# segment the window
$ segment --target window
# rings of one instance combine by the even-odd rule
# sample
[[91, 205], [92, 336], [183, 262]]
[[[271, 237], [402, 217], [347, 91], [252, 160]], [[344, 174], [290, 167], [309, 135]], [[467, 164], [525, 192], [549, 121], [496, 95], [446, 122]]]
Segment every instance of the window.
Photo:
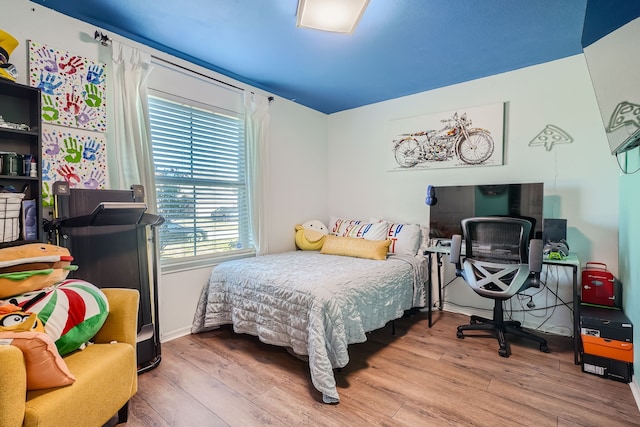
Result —
[[156, 194], [159, 213], [165, 218], [165, 222], [159, 229], [160, 257], [163, 265], [219, 256], [244, 253], [253, 249], [249, 231], [245, 158], [244, 116], [165, 94], [149, 95], [150, 120], [156, 184]]

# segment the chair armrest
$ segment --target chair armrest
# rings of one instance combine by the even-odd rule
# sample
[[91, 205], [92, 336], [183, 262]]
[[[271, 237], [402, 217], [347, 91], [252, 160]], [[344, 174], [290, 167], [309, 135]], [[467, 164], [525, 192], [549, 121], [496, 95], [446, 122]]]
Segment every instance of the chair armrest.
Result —
[[139, 306], [139, 293], [136, 289], [116, 288], [102, 288], [101, 290], [106, 296], [109, 303], [109, 314], [103, 326], [94, 338], [94, 342], [99, 343], [109, 343], [113, 341], [128, 343], [135, 347], [136, 346], [138, 314]]
[[11, 426], [18, 426], [22, 425], [25, 410], [26, 390], [26, 368], [23, 355], [20, 349], [11, 345], [0, 345], [0, 427]]

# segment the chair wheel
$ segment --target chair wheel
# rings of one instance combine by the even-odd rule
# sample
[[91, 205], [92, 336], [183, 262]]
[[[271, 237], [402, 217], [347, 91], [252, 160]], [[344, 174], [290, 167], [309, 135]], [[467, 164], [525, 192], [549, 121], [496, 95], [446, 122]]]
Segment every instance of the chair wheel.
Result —
[[458, 331], [456, 335], [458, 337], [456, 338], [463, 339], [464, 339], [464, 336], [462, 332], [460, 331]]
[[545, 344], [540, 344], [540, 346], [539, 348], [541, 352], [549, 353], [550, 351], [547, 345]]
[[500, 348], [498, 352], [501, 357], [509, 357], [508, 353], [506, 349]]

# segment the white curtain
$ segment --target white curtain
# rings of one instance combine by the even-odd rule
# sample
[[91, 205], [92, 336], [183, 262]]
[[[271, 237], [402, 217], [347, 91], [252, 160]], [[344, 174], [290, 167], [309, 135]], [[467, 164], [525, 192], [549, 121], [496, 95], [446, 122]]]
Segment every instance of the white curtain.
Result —
[[143, 184], [145, 191], [145, 201], [150, 212], [157, 212], [155, 192], [155, 181], [147, 96], [147, 79], [151, 68], [151, 54], [113, 40], [112, 45], [114, 99], [114, 116], [113, 143], [109, 158], [109, 176], [112, 189], [128, 189], [135, 184]]
[[268, 184], [269, 173], [268, 142], [270, 116], [269, 111], [269, 98], [246, 91], [244, 92], [246, 110], [245, 121], [245, 129], [247, 145], [247, 163], [249, 190], [249, 202], [250, 224], [257, 255], [269, 254], [267, 218]]

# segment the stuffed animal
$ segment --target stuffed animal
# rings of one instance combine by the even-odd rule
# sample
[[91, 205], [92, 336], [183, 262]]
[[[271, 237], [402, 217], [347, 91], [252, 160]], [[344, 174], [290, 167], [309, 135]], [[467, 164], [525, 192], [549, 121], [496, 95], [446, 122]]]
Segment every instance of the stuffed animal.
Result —
[[30, 313], [22, 307], [11, 304], [0, 304], [0, 345], [11, 345], [20, 349], [23, 354], [26, 371], [26, 380], [27, 390], [34, 390], [65, 386], [71, 384], [76, 380], [59, 353], [52, 338], [45, 333], [45, 328], [36, 313]]
[[325, 238], [328, 234], [328, 229], [320, 220], [309, 220], [302, 224], [295, 227], [296, 232], [295, 237], [295, 242], [297, 247], [302, 250], [320, 250], [324, 243]]
[[78, 266], [70, 265], [73, 259], [68, 249], [55, 245], [40, 243], [32, 243], [23, 245], [0, 249], [0, 299], [48, 287], [65, 280], [70, 271], [76, 270]]
[[9, 56], [17, 46], [20, 43], [12, 35], [0, 29], [0, 78], [7, 79], [15, 82], [17, 77], [17, 71], [15, 66], [9, 62]]
[[39, 319], [36, 313], [32, 313], [28, 312], [22, 308], [13, 304], [0, 305], [0, 332], [6, 332], [10, 331], [15, 332], [45, 332], [43, 324]]

